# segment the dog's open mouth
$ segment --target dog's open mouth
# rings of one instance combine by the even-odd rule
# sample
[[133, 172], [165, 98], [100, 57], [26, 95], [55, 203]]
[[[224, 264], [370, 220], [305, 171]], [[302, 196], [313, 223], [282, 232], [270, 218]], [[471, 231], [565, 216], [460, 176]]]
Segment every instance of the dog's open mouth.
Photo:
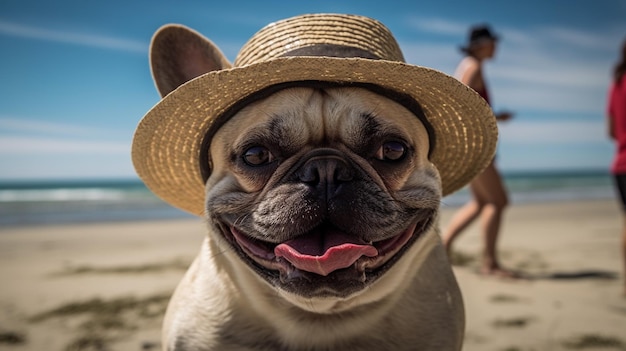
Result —
[[279, 272], [282, 281], [298, 278], [311, 273], [320, 277], [325, 277], [348, 268], [352, 269], [358, 276], [360, 280], [366, 280], [364, 272], [371, 272], [386, 266], [407, 244], [429, 228], [431, 221], [431, 216], [427, 218], [412, 224], [402, 232], [390, 238], [376, 242], [365, 242], [355, 237], [330, 226], [321, 226], [306, 234], [279, 244], [271, 243], [252, 238], [238, 230], [235, 226], [230, 226], [230, 231], [237, 244], [248, 257], [265, 269]]

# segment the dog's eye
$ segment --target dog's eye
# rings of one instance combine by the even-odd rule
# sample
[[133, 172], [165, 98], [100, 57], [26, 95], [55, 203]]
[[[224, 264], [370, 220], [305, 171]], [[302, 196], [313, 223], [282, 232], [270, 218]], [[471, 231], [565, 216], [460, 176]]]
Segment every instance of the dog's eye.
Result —
[[274, 158], [273, 156], [267, 148], [260, 146], [254, 146], [245, 151], [243, 158], [246, 163], [252, 166], [258, 166], [266, 164], [272, 162]]
[[376, 158], [383, 161], [396, 161], [400, 160], [405, 156], [406, 152], [406, 146], [400, 142], [394, 141], [390, 141], [385, 143], [378, 149], [376, 154]]

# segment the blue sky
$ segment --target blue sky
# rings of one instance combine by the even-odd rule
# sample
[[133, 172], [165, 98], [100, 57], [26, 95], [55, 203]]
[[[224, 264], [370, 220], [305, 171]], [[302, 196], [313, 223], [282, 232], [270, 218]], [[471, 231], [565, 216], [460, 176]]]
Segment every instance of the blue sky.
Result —
[[503, 171], [571, 169], [608, 169], [614, 147], [606, 138], [605, 115], [606, 94], [612, 67], [618, 58], [618, 48], [626, 37], [626, 2], [622, 0], [434, 1], [259, 1], [245, 0], [225, 2], [201, 1], [86, 1], [2, 0], [0, 4], [0, 157], [0, 180], [79, 178], [135, 178], [130, 158], [130, 145], [135, 127], [140, 119], [159, 99], [151, 79], [147, 55], [150, 38], [158, 27], [167, 23], [181, 23], [198, 30], [217, 44], [231, 61], [248, 38], [263, 26], [273, 21], [299, 14], [319, 12], [353, 13], [377, 18], [389, 27], [399, 42], [408, 63], [431, 67], [452, 75], [461, 56], [457, 47], [465, 41], [468, 26], [488, 22], [502, 38], [496, 58], [485, 66], [495, 110], [514, 110], [516, 119], [502, 125], [498, 160]]

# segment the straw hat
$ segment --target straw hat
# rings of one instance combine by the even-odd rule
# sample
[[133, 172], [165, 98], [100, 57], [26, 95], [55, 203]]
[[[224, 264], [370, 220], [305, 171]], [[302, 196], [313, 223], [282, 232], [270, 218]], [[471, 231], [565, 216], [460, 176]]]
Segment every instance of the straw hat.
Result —
[[[209, 165], [205, 136], [210, 136], [248, 99], [256, 93], [281, 84], [316, 81], [352, 85], [374, 86], [410, 96], [422, 107], [431, 136], [430, 160], [440, 171], [444, 196], [464, 186], [487, 166], [494, 156], [497, 138], [497, 128], [494, 116], [488, 104], [474, 91], [450, 76], [433, 69], [407, 64], [394, 37], [383, 24], [373, 19], [356, 15], [316, 14], [298, 16], [269, 24], [254, 35], [241, 49], [232, 68], [211, 71], [187, 82], [167, 95], [146, 114], [137, 127], [132, 146], [132, 158], [136, 171], [149, 189], [169, 204], [197, 215], [203, 215], [206, 174], [201, 170]], [[318, 49], [323, 46], [336, 48], [340, 57], [319, 56]], [[208, 39], [203, 38], [208, 44], [213, 45]]]

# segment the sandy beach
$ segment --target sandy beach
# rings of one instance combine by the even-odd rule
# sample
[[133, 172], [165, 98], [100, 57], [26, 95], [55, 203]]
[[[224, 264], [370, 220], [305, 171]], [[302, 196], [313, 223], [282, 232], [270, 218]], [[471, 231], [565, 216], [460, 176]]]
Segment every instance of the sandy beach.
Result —
[[[200, 219], [145, 222], [121, 222], [0, 228], [0, 350], [160, 350], [160, 323], [168, 298], [197, 251], [204, 236], [204, 225]], [[617, 204], [611, 200], [514, 205], [507, 212], [499, 246], [503, 264], [522, 273], [528, 279], [504, 280], [477, 275], [481, 244], [478, 224], [471, 227], [455, 245], [454, 270], [462, 290], [466, 307], [467, 325], [464, 351], [611, 350], [626, 350], [626, 299], [622, 295], [623, 278], [619, 233], [621, 221]], [[440, 225], [445, 226], [454, 209], [444, 208]]]

